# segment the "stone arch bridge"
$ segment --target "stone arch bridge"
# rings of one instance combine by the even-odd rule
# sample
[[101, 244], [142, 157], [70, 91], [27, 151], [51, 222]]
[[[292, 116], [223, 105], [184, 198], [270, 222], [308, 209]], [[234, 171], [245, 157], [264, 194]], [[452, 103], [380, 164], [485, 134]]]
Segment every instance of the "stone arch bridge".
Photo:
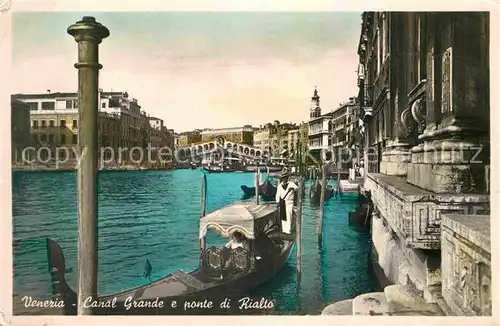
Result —
[[191, 157], [199, 157], [223, 151], [242, 158], [257, 159], [263, 159], [267, 158], [269, 154], [268, 151], [255, 147], [249, 145], [237, 143], [230, 141], [225, 141], [221, 139], [214, 140], [177, 148], [176, 150], [178, 157], [184, 158]]

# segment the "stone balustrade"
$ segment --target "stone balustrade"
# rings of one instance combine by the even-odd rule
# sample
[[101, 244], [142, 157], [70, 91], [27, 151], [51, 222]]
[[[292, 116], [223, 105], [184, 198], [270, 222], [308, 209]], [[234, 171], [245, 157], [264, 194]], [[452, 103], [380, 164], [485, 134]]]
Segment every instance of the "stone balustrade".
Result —
[[406, 178], [381, 174], [368, 174], [364, 187], [371, 192], [372, 199], [380, 214], [387, 222], [392, 230], [405, 242], [407, 247], [418, 249], [441, 249], [441, 223], [442, 215], [448, 213], [481, 215], [489, 214], [489, 207], [490, 196], [485, 194], [437, 194], [407, 183]]

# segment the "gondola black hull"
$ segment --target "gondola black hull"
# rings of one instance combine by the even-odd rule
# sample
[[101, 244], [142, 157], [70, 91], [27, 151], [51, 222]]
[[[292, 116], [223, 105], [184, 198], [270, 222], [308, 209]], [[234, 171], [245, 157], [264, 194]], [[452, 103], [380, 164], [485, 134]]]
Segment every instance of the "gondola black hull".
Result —
[[[93, 314], [98, 315], [192, 315], [201, 314], [205, 315], [216, 314], [261, 314], [270, 313], [274, 308], [270, 300], [249, 297], [251, 290], [273, 277], [283, 266], [288, 259], [294, 244], [294, 240], [284, 240], [280, 247], [275, 248], [275, 254], [256, 261], [255, 269], [223, 279], [208, 277], [200, 269], [187, 273], [180, 271], [175, 272], [149, 284], [111, 295], [101, 296], [92, 302], [99, 307], [93, 308]], [[59, 294], [65, 305], [64, 315], [76, 315], [77, 295], [71, 288], [64, 277], [65, 266], [62, 251], [58, 244], [53, 240], [47, 239], [50, 267], [55, 294]], [[253, 302], [253, 308], [245, 309], [240, 309], [245, 302]], [[222, 308], [221, 303], [230, 298], [231, 307]], [[256, 307], [256, 301], [260, 303], [260, 307]]]
[[[270, 200], [275, 199], [277, 189], [278, 188], [273, 185], [267, 180], [264, 183], [259, 186], [259, 195], [266, 199]], [[243, 185], [241, 187], [245, 197], [250, 197], [255, 196], [255, 187], [250, 187]]]
[[[311, 201], [316, 203], [320, 203], [321, 197], [321, 192], [322, 186], [317, 181], [311, 186], [310, 191], [310, 199]], [[327, 185], [326, 194], [326, 200], [330, 199], [334, 195], [335, 191], [332, 186]]]

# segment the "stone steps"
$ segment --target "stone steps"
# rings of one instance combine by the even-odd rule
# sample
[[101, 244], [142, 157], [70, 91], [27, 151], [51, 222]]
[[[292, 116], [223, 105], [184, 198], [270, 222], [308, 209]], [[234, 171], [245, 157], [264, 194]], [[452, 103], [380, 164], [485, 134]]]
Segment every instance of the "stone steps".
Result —
[[390, 311], [388, 303], [384, 292], [373, 292], [359, 295], [353, 299], [352, 306], [353, 315], [387, 315]]
[[419, 316], [440, 316], [444, 315], [437, 305], [432, 303], [427, 303], [422, 296], [413, 286], [399, 285], [392, 285], [384, 288], [384, 292], [388, 303], [391, 308], [391, 315], [404, 316], [408, 316], [412, 315]]
[[322, 315], [353, 315], [353, 299], [349, 299], [347, 300], [339, 301], [329, 305], [322, 311]]
[[423, 299], [421, 295], [413, 286], [407, 285], [391, 285], [384, 288], [384, 292], [378, 292], [366, 293], [358, 296], [351, 300], [344, 300], [329, 305], [322, 310], [322, 315], [351, 315], [360, 316], [364, 315], [371, 316], [382, 315], [405, 316], [442, 316], [446, 315], [439, 309], [438, 304], [428, 303]]

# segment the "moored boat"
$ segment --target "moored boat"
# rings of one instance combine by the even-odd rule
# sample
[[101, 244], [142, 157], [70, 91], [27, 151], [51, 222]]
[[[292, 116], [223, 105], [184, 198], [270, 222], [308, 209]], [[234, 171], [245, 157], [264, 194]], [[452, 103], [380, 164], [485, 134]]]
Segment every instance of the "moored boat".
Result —
[[255, 172], [258, 170], [261, 172], [280, 172], [283, 168], [283, 166], [264, 166], [250, 165], [246, 165], [244, 169], [245, 172]]
[[[277, 187], [272, 184], [268, 179], [262, 184], [259, 187], [259, 195], [263, 197], [265, 199], [270, 200], [275, 199], [276, 194], [277, 190]], [[250, 197], [255, 196], [255, 187], [250, 187], [243, 185], [241, 187], [245, 197]]]
[[[124, 315], [131, 314], [143, 315], [154, 314], [189, 314], [262, 313], [262, 308], [254, 305], [248, 309], [239, 310], [237, 303], [232, 304], [233, 309], [221, 308], [220, 304], [226, 298], [248, 298], [251, 290], [271, 278], [281, 269], [288, 259], [295, 241], [294, 237], [280, 237], [281, 227], [278, 210], [274, 204], [258, 204], [251, 202], [237, 202], [211, 213], [200, 219], [199, 239], [205, 244], [207, 230], [211, 229], [223, 237], [230, 237], [237, 231], [246, 238], [248, 246], [229, 250], [214, 246], [207, 248], [201, 246], [199, 268], [187, 273], [180, 270], [147, 284], [113, 294], [97, 297], [93, 313], [97, 315], [112, 314]], [[54, 291], [64, 303], [65, 314], [76, 314], [77, 295], [67, 282], [65, 276], [66, 270], [65, 259], [61, 248], [54, 239], [47, 239], [48, 257]], [[151, 274], [151, 264], [147, 260], [147, 265]], [[266, 309], [272, 309], [273, 305], [269, 304]], [[213, 303], [207, 307], [207, 301]], [[192, 307], [186, 310], [186, 305]]]
[[219, 167], [221, 166], [209, 167], [205, 166], [204, 165], [203, 170], [209, 173], [220, 173], [233, 172], [240, 171], [237, 169], [230, 168], [226, 167]]
[[[321, 196], [322, 186], [318, 180], [316, 180], [312, 185], [310, 189], [310, 200], [314, 202], [319, 203], [321, 199]], [[332, 198], [335, 192], [335, 191], [332, 186], [328, 185], [326, 187], [326, 200]]]

